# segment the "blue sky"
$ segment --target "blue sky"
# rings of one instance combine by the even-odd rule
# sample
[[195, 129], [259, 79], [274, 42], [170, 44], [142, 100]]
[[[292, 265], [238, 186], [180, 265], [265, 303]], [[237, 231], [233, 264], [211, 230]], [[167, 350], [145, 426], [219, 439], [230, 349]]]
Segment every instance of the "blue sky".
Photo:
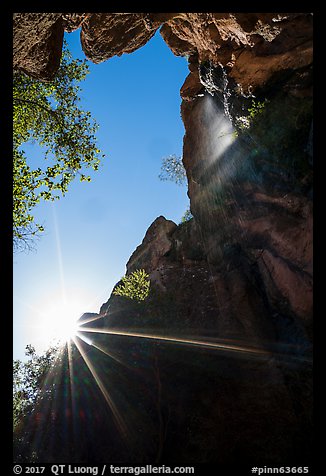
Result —
[[[92, 183], [73, 183], [67, 195], [59, 201], [40, 204], [35, 210], [36, 222], [44, 224], [46, 231], [36, 243], [36, 251], [14, 254], [14, 303], [14, 358], [24, 358], [25, 345], [32, 344], [40, 351], [44, 348], [45, 342], [40, 329], [40, 321], [48, 325], [46, 317], [64, 295], [79, 306], [78, 312], [98, 312], [102, 303], [107, 301], [114, 285], [125, 273], [125, 265], [134, 249], [140, 244], [148, 227], [158, 215], [162, 215], [178, 223], [189, 204], [185, 185], [181, 187], [171, 182], [162, 182], [158, 179], [162, 157], [172, 154], [181, 155], [184, 130], [180, 114], [180, 88], [189, 72], [186, 59], [174, 56], [158, 33], [143, 47], [131, 54], [113, 58], [99, 65], [89, 62], [90, 73], [82, 84], [82, 108], [90, 111], [100, 126], [97, 134], [99, 146], [106, 156], [98, 173], [92, 173]], [[83, 58], [78, 31], [65, 35], [73, 56]]]

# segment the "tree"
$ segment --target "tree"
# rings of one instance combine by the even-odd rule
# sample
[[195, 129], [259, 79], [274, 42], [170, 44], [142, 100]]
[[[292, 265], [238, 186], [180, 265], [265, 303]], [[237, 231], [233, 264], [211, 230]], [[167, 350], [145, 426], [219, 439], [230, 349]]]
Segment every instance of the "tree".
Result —
[[172, 154], [172, 155], [162, 158], [161, 172], [159, 175], [159, 179], [163, 181], [172, 181], [178, 185], [182, 185], [186, 184], [186, 172], [184, 166], [182, 162], [182, 157]]
[[181, 220], [180, 224], [182, 224], [186, 223], [192, 219], [193, 219], [193, 216], [190, 210], [191, 209], [187, 209], [181, 218]]
[[149, 276], [144, 269], [138, 269], [129, 275], [122, 277], [122, 284], [118, 285], [113, 291], [113, 294], [125, 297], [139, 302], [144, 301], [148, 297], [150, 288], [150, 283]]
[[[172, 155], [162, 158], [161, 172], [159, 175], [159, 179], [163, 181], [171, 181], [181, 186], [186, 184], [187, 180], [186, 171], [182, 161], [182, 157], [172, 154]], [[188, 221], [193, 218], [189, 207], [185, 212], [181, 219], [180, 223], [184, 223]]]
[[[53, 81], [45, 82], [31, 78], [21, 72], [15, 71], [13, 78], [13, 227], [14, 249], [23, 249], [31, 243], [38, 234], [44, 230], [43, 226], [34, 222], [33, 209], [40, 200], [55, 200], [65, 195], [72, 180], [77, 176], [83, 181], [90, 181], [90, 177], [84, 174], [86, 168], [98, 170], [100, 151], [97, 147], [95, 134], [99, 126], [89, 112], [80, 109], [79, 83], [85, 79], [88, 69], [86, 62], [78, 59], [73, 59], [65, 43], [60, 67]], [[25, 143], [38, 144], [44, 156], [40, 164], [33, 164], [23, 149]]]
[[40, 398], [45, 398], [52, 389], [45, 387], [46, 378], [51, 368], [54, 364], [58, 351], [58, 347], [54, 346], [49, 348], [43, 354], [38, 355], [34, 347], [28, 344], [25, 354], [29, 359], [25, 362], [18, 359], [13, 361], [13, 423], [14, 431], [17, 429], [27, 415], [31, 413]]
[[31, 444], [31, 439], [37, 425], [37, 420], [34, 415], [38, 406], [49, 408], [51, 407], [51, 402], [55, 396], [55, 390], [57, 383], [56, 375], [58, 368], [58, 359], [61, 355], [57, 346], [53, 346], [48, 349], [42, 354], [38, 355], [33, 346], [27, 345], [25, 354], [29, 358], [24, 362], [18, 359], [13, 361], [13, 432], [14, 458], [15, 462], [35, 462], [38, 456], [36, 451]]

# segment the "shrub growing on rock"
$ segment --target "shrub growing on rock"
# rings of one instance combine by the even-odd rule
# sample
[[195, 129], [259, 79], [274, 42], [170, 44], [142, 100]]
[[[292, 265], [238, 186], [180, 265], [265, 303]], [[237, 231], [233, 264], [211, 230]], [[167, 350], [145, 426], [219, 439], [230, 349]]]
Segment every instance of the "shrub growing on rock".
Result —
[[150, 288], [150, 283], [149, 276], [144, 269], [138, 269], [129, 275], [122, 277], [122, 284], [119, 285], [114, 289], [113, 294], [125, 297], [129, 299], [135, 300], [139, 302], [144, 301], [148, 297]]

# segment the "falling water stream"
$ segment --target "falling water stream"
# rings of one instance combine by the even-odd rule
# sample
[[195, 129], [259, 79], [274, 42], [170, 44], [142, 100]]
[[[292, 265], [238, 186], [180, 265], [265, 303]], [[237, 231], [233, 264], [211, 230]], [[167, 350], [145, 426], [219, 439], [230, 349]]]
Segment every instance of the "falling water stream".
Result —
[[216, 78], [216, 73], [211, 63], [207, 66], [203, 67], [199, 67], [199, 78], [205, 89], [213, 98], [216, 92], [222, 94], [223, 100], [224, 113], [227, 118], [232, 122], [232, 117], [230, 113], [229, 105], [229, 101], [231, 94], [231, 92], [228, 86], [228, 80], [227, 73], [223, 65], [219, 62], [219, 66], [222, 72], [222, 81]]

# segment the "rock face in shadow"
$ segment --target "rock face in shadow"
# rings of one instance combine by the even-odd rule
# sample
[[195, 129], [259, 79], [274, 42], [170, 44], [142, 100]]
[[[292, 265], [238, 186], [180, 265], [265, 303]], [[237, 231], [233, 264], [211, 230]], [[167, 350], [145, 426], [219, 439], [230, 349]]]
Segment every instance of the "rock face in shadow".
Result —
[[[104, 324], [117, 325], [125, 320], [121, 314], [125, 313], [125, 307], [130, 307], [132, 314], [137, 311], [137, 318], [128, 319], [128, 325], [137, 326], [138, 317], [143, 324], [145, 317], [148, 313], [151, 328], [177, 329], [177, 334], [191, 332], [195, 335], [203, 329], [216, 338], [245, 340], [250, 344], [279, 348], [289, 344], [297, 347], [297, 351], [304, 352], [311, 347], [312, 305], [312, 275], [290, 260], [289, 255], [282, 251], [295, 246], [296, 241], [291, 222], [292, 217], [289, 213], [289, 223], [272, 243], [266, 237], [266, 223], [262, 221], [251, 235], [246, 233], [248, 223], [259, 220], [247, 216], [247, 222], [243, 222], [242, 236], [246, 238], [220, 248], [216, 242], [214, 247], [219, 248], [220, 258], [209, 259], [206, 251], [207, 246], [202, 237], [202, 231], [194, 219], [177, 227], [172, 222], [160, 217], [153, 223], [146, 234], [142, 244], [136, 249], [127, 265], [127, 274], [137, 269], [145, 269], [150, 277], [152, 292], [146, 305], [138, 305], [127, 299], [112, 295], [108, 302], [102, 306], [100, 313], [103, 317]], [[301, 221], [301, 228], [305, 227], [305, 218], [296, 216], [297, 221]], [[278, 216], [273, 215], [273, 226], [277, 227]], [[285, 320], [288, 327], [286, 331]]]
[[[100, 334], [84, 331], [85, 335], [107, 351], [121, 359], [121, 365], [129, 364], [129, 370], [120, 370], [129, 376], [124, 386], [124, 395], [128, 395], [130, 382], [138, 397], [134, 426], [142, 428], [140, 435], [132, 437], [130, 457], [132, 462], [148, 460], [171, 464], [195, 464], [214, 463], [221, 466], [239, 462], [242, 468], [254, 461], [260, 464], [310, 464], [312, 445], [312, 283], [311, 203], [289, 192], [285, 197], [247, 187], [237, 198], [237, 206], [228, 212], [227, 231], [221, 218], [206, 229], [193, 219], [179, 226], [161, 217], [155, 220], [127, 264], [127, 274], [142, 267], [150, 274], [151, 294], [144, 304], [113, 295], [100, 309], [101, 323]], [[128, 420], [133, 404], [133, 395], [119, 407]]]
[[[311, 463], [312, 443], [312, 244], [312, 15], [307, 13], [81, 13], [77, 14], [16, 14], [14, 21], [14, 66], [36, 77], [49, 80], [58, 65], [58, 50], [63, 32], [81, 28], [81, 42], [87, 57], [97, 63], [113, 56], [131, 52], [145, 44], [159, 28], [163, 38], [176, 55], [187, 55], [190, 73], [181, 89], [181, 113], [185, 129], [183, 156], [193, 219], [179, 226], [163, 217], [156, 218], [127, 263], [126, 273], [144, 268], [150, 277], [151, 291], [147, 300], [140, 303], [112, 294], [97, 315], [85, 314], [81, 319], [81, 336], [62, 359], [62, 402], [68, 409], [64, 415], [57, 410], [56, 427], [36, 422], [34, 430], [45, 435], [42, 445], [33, 444], [41, 462], [85, 462], [121, 464], [159, 463], [181, 465], [201, 463], [230, 464], [235, 461], [250, 465], [306, 466]], [[73, 372], [73, 386], [63, 376]]]
[[[241, 468], [255, 461], [260, 464], [310, 464], [312, 437], [311, 308], [311, 276], [281, 257], [264, 237], [265, 229], [261, 224], [241, 243], [227, 247], [218, 263], [209, 262], [199, 226], [194, 219], [177, 227], [160, 216], [150, 227], [142, 243], [135, 251], [127, 266], [127, 273], [141, 266], [149, 273], [151, 284], [150, 296], [144, 303], [113, 295], [100, 309], [99, 320], [82, 327], [81, 335], [93, 341], [92, 349], [86, 347], [91, 363], [96, 362], [108, 387], [112, 389], [112, 378], [119, 394], [114, 401], [127, 427], [125, 441], [129, 446], [128, 457], [118, 450], [116, 458], [135, 465], [149, 460], [171, 465], [214, 463], [221, 466], [240, 462]], [[280, 249], [291, 247], [292, 229], [284, 226], [278, 241]], [[124, 441], [119, 421], [113, 421], [105, 433], [109, 448], [116, 430]], [[98, 461], [104, 461], [104, 456], [98, 453]]]

